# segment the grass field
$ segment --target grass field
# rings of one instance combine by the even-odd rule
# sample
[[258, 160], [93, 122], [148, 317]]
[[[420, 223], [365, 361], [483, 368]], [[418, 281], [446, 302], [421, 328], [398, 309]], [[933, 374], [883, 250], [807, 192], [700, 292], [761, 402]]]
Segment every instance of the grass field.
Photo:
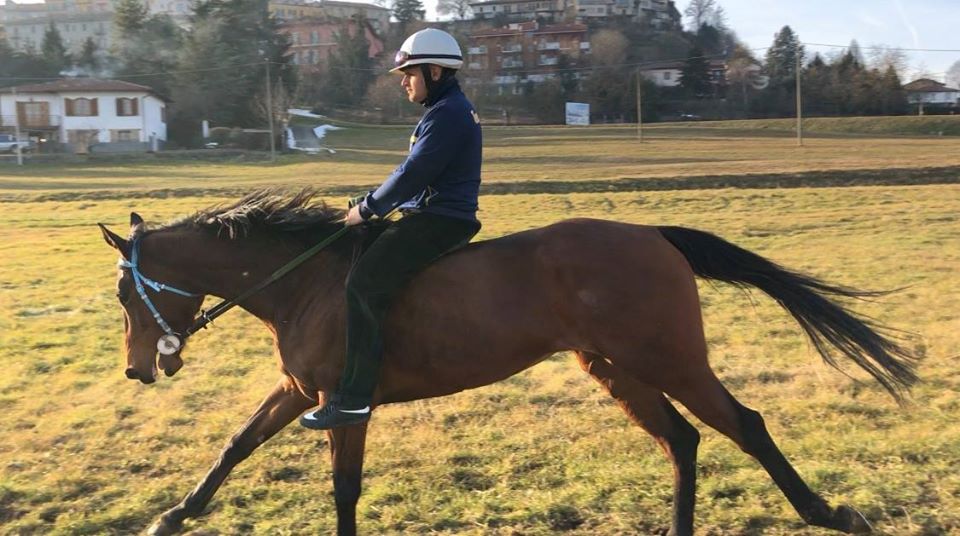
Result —
[[[577, 215], [641, 223], [684, 225], [709, 230], [782, 263], [854, 287], [904, 289], [878, 303], [858, 304], [858, 310], [915, 333], [908, 344], [926, 357], [911, 402], [901, 409], [874, 384], [852, 380], [820, 363], [792, 320], [769, 299], [720, 286], [701, 285], [712, 364], [729, 389], [748, 405], [762, 411], [773, 436], [809, 483], [832, 501], [858, 506], [883, 534], [960, 534], [960, 366], [960, 241], [960, 189], [953, 169], [960, 164], [958, 140], [818, 138], [799, 150], [783, 137], [700, 131], [692, 140], [664, 134], [634, 152], [628, 132], [615, 128], [578, 129], [488, 129], [486, 176], [493, 182], [557, 181], [543, 192], [482, 197], [483, 239]], [[260, 185], [315, 183], [322, 176], [333, 193], [377, 182], [401, 158], [406, 130], [343, 132], [334, 158], [282, 160], [280, 164], [178, 162], [0, 169], [0, 429], [0, 534], [136, 534], [195, 485], [232, 433], [279, 375], [268, 332], [251, 316], [233, 311], [191, 343], [179, 375], [147, 387], [123, 378], [120, 350], [122, 322], [114, 294], [115, 253], [104, 244], [94, 223], [102, 220], [122, 230], [131, 209], [152, 221], [166, 221]], [[648, 535], [669, 525], [672, 470], [652, 441], [629, 421], [567, 355], [558, 355], [528, 371], [495, 385], [445, 398], [382, 408], [373, 419], [359, 519], [363, 533]], [[196, 534], [330, 534], [335, 523], [325, 436], [292, 425], [239, 466], [211, 504], [208, 514], [186, 526]], [[699, 534], [829, 534], [805, 527], [760, 467], [720, 435], [701, 427], [697, 526]], [[753, 189], [740, 177], [737, 188], [673, 191], [580, 191], [574, 186], [586, 179], [685, 178], [717, 173], [791, 174], [817, 170], [833, 173], [913, 167], [943, 168], [942, 184], [766, 189]]]

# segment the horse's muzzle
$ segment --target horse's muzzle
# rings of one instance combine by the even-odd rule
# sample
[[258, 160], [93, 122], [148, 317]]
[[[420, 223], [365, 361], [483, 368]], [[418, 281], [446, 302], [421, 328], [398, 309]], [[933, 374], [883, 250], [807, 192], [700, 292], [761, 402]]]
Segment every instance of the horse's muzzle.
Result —
[[129, 367], [125, 370], [125, 374], [128, 379], [138, 380], [144, 384], [151, 384], [156, 381], [155, 377], [141, 377], [139, 373], [132, 367]]

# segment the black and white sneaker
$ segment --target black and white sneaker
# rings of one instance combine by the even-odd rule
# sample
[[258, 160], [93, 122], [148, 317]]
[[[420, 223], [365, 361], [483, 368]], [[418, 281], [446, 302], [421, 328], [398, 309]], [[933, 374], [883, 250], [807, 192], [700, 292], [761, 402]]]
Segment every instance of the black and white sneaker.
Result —
[[363, 423], [369, 420], [371, 413], [370, 405], [358, 408], [346, 407], [336, 399], [331, 399], [322, 407], [301, 416], [299, 421], [302, 426], [310, 429], [323, 430]]

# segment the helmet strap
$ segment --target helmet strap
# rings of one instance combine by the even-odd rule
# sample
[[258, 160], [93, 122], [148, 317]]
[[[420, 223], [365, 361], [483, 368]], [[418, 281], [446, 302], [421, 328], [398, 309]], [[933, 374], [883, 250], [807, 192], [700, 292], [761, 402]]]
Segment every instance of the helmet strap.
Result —
[[438, 80], [434, 81], [432, 77], [431, 68], [431, 64], [425, 63], [420, 65], [421, 72], [424, 79], [427, 92], [427, 97], [420, 104], [431, 103], [438, 89], [445, 81], [456, 73], [456, 70], [450, 68], [442, 67], [440, 76]]

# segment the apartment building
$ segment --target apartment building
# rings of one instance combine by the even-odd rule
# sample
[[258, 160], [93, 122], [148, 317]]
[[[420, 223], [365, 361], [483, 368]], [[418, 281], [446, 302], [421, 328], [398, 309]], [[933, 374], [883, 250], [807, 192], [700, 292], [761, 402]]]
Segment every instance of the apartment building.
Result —
[[322, 70], [331, 54], [335, 51], [337, 46], [336, 37], [337, 33], [346, 29], [353, 35], [362, 30], [369, 45], [368, 52], [370, 58], [378, 57], [384, 50], [384, 42], [373, 29], [369, 22], [357, 23], [355, 19], [304, 18], [294, 20], [287, 20], [281, 23], [280, 30], [290, 36], [291, 43], [290, 52], [292, 56], [292, 62], [304, 70]]
[[539, 19], [549, 22], [577, 21], [582, 22], [603, 20], [613, 17], [625, 18], [650, 25], [655, 28], [667, 28], [679, 23], [681, 16], [673, 1], [669, 0], [487, 0], [469, 3], [476, 19], [487, 20], [499, 18], [507, 22], [516, 23]]
[[301, 0], [272, 0], [269, 4], [269, 10], [278, 19], [285, 22], [307, 19], [320, 20], [324, 19], [337, 20], [347, 20], [359, 16], [366, 20], [374, 31], [379, 34], [383, 34], [388, 29], [390, 21], [390, 10], [381, 6], [359, 2], [350, 2], [334, 0], [321, 0], [317, 1]]
[[500, 92], [508, 91], [519, 92], [519, 85], [528, 82], [541, 82], [556, 76], [556, 70], [562, 56], [566, 56], [572, 66], [590, 54], [590, 44], [587, 37], [587, 25], [577, 23], [541, 25], [536, 20], [476, 32], [470, 35], [465, 62], [466, 76], [476, 80], [486, 80], [499, 87]]

